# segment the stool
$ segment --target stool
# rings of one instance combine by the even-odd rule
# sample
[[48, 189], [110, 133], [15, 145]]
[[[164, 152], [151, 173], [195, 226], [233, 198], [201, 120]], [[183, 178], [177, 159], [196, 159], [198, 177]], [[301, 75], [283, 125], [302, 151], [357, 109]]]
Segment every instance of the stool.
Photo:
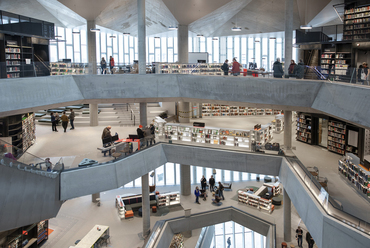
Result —
[[152, 213], [156, 213], [157, 211], [157, 207], [156, 206], [152, 206]]
[[272, 178], [270, 177], [265, 177], [264, 180], [265, 183], [272, 182]]
[[281, 244], [281, 248], [287, 248], [287, 243], [283, 242]]

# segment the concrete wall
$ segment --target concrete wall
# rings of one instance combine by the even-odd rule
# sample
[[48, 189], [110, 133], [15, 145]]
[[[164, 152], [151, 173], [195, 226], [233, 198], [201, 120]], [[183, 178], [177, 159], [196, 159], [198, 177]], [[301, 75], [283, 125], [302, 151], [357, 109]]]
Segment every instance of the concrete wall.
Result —
[[[362, 248], [369, 247], [370, 241], [368, 236], [332, 218], [327, 215], [314, 197], [309, 192], [306, 187], [292, 168], [284, 158], [281, 167], [279, 177], [293, 204], [315, 241], [318, 247], [322, 248], [341, 247], [351, 247]], [[291, 227], [296, 228], [296, 225]]]
[[71, 104], [86, 103], [160, 102], [173, 102], [177, 101], [192, 102], [206, 102], [232, 105], [257, 106], [263, 108], [267, 108], [325, 113], [331, 116], [337, 116], [346, 121], [366, 127], [370, 127], [370, 115], [366, 115], [364, 111], [370, 108], [370, 102], [366, 100], [370, 94], [370, 88], [324, 81], [263, 78], [256, 78], [212, 76], [178, 75], [147, 74], [149, 75], [93, 75], [59, 76], [32, 78], [2, 79], [0, 83], [0, 117], [30, 111]]
[[38, 222], [42, 220], [52, 218], [56, 216], [62, 204], [59, 200], [59, 177], [54, 179], [17, 169], [15, 164], [12, 168], [4, 165], [0, 165], [0, 232], [20, 227]]

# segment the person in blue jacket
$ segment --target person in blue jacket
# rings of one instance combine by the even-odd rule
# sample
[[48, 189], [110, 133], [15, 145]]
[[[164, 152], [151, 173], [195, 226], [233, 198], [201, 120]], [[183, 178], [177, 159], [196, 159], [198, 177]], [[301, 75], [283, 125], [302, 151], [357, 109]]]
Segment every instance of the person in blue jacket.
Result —
[[197, 185], [194, 192], [194, 193], [196, 197], [196, 201], [195, 202], [199, 204], [200, 204], [199, 199], [200, 191]]

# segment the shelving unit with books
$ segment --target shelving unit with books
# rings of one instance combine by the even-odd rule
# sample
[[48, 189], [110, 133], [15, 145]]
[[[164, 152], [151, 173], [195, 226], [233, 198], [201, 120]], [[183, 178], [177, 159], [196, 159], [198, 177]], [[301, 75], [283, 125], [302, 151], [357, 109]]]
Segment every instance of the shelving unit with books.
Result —
[[343, 156], [338, 162], [338, 169], [342, 176], [348, 180], [353, 187], [355, 187], [358, 192], [366, 199], [370, 202], [370, 172], [364, 169], [359, 165], [354, 164], [345, 156]]
[[329, 120], [328, 125], [328, 142], [327, 149], [330, 151], [340, 154], [344, 155], [345, 154], [346, 134], [346, 124], [342, 122], [331, 120]]
[[157, 197], [157, 205], [158, 207], [169, 206], [176, 205], [181, 203], [180, 200], [180, 193], [178, 192], [169, 192], [171, 193], [159, 194]]
[[203, 103], [202, 106], [202, 116], [206, 117], [217, 116], [239, 116], [260, 115], [275, 115], [280, 114], [283, 112], [281, 110], [267, 109], [259, 109], [250, 107], [240, 106], [235, 106], [223, 105], [207, 103]]
[[312, 116], [307, 114], [302, 113], [298, 113], [297, 122], [297, 127], [296, 138], [297, 140], [305, 143], [312, 144], [312, 135], [311, 131], [312, 127]]
[[274, 205], [272, 205], [272, 200], [270, 199], [265, 199], [255, 194], [249, 193], [243, 190], [238, 190], [238, 201], [245, 204], [249, 205], [258, 209], [260, 209], [268, 211], [270, 214], [274, 209]]
[[6, 77], [9, 78], [17, 78], [21, 76], [21, 46], [19, 38], [15, 40], [7, 40], [5, 44], [6, 44], [5, 49], [5, 55], [6, 73]]
[[35, 132], [36, 130], [35, 117], [34, 113], [28, 113], [24, 115], [22, 119], [22, 133], [23, 147], [23, 151], [26, 151], [34, 142], [36, 138]]
[[54, 63], [51, 63], [50, 65], [51, 75], [75, 75], [88, 74], [89, 72], [88, 64], [82, 63], [63, 63], [58, 62]]
[[157, 73], [162, 74], [182, 74], [203, 75], [222, 75], [223, 73], [221, 69], [222, 63], [214, 63], [210, 64], [206, 63], [183, 64], [175, 63], [159, 63], [157, 69], [158, 67]]
[[370, 39], [370, 5], [358, 7], [352, 5], [350, 8], [346, 7], [344, 15], [344, 35], [343, 39], [347, 41], [351, 41], [366, 40]]

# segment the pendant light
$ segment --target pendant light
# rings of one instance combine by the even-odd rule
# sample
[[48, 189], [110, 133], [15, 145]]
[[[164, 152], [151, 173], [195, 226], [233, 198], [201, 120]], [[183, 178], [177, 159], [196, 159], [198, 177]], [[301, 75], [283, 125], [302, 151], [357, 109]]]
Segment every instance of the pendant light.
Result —
[[307, 30], [312, 29], [312, 25], [307, 24], [307, 0], [306, 0], [305, 17], [305, 25], [301, 25], [300, 28], [300, 29], [305, 30]]
[[90, 31], [93, 32], [100, 32], [100, 29], [95, 28], [91, 28]]

